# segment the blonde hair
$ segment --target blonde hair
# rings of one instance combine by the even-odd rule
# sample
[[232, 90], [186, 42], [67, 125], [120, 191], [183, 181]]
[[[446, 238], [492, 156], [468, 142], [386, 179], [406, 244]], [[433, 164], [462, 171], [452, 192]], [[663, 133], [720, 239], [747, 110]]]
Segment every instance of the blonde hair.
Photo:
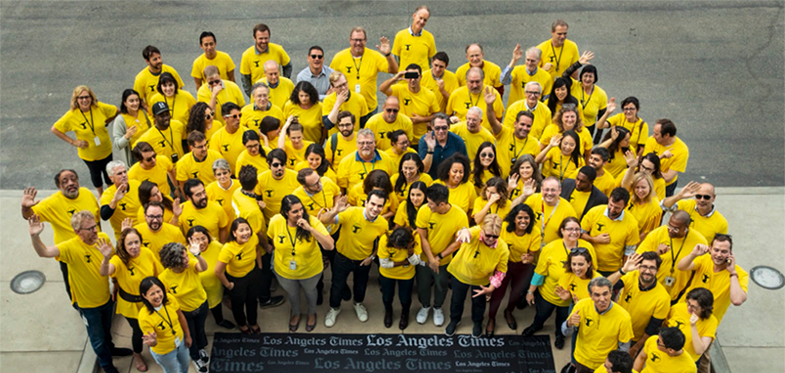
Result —
[[351, 35], [356, 32], [362, 32], [364, 36], [364, 39], [367, 39], [367, 34], [364, 28], [359, 26], [351, 29], [350, 33], [350, 37], [351, 39]]
[[482, 225], [482, 231], [495, 235], [500, 235], [502, 228], [502, 220], [500, 216], [496, 214], [490, 213], [492, 214], [487, 214], [483, 220]]
[[342, 77], [345, 76], [342, 72], [338, 71], [335, 71], [331, 73], [330, 74], [328, 78], [328, 79], [331, 85], [331, 86], [336, 82]]
[[77, 97], [84, 91], [87, 91], [91, 99], [91, 106], [96, 106], [98, 101], [93, 91], [88, 87], [84, 85], [79, 85], [73, 90], [71, 99], [70, 104], [70, 109], [75, 110], [79, 108], [78, 101]]
[[82, 227], [82, 223], [86, 220], [95, 221], [95, 216], [88, 210], [83, 210], [75, 213], [71, 218], [71, 225], [74, 230], [80, 230]]
[[[634, 178], [629, 190], [631, 197], [631, 202], [636, 203], [643, 204], [651, 202], [654, 192], [654, 188], [653, 181], [650, 175], [644, 172], [637, 172], [634, 176]], [[641, 180], [645, 180], [648, 185], [650, 190], [646, 197], [641, 200], [634, 191], [635, 187]]]

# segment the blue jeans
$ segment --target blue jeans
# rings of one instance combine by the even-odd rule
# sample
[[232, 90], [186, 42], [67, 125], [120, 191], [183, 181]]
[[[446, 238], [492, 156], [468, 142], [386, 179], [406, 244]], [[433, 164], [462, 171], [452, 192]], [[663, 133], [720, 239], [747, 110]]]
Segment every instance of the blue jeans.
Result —
[[162, 367], [165, 373], [187, 373], [188, 371], [190, 359], [188, 349], [185, 345], [184, 339], [179, 346], [169, 353], [161, 355], [157, 354], [151, 350], [151, 354], [156, 362]]
[[93, 308], [82, 308], [76, 305], [81, 317], [86, 324], [87, 333], [92, 347], [96, 354], [98, 359], [99, 365], [108, 373], [117, 371], [112, 362], [112, 350], [115, 346], [112, 342], [111, 329], [114, 303], [110, 300], [105, 304], [101, 306]]

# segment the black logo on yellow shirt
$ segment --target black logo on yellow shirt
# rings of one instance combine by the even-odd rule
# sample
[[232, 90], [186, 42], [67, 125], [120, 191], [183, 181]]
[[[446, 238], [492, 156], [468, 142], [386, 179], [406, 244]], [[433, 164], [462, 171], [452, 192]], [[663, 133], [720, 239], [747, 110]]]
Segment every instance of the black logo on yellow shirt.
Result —
[[216, 202], [220, 203], [218, 204], [222, 206], [223, 204], [224, 199], [222, 198], [218, 198], [220, 199], [216, 199]]
[[525, 85], [529, 82], [522, 81], [521, 84], [521, 88], [524, 88], [525, 90]]
[[574, 292], [577, 286], [575, 285], [577, 284], [571, 283], [570, 285], [570, 289], [573, 293]]
[[134, 271], [135, 267], [128, 267], [128, 271], [129, 270], [131, 276], [134, 276], [135, 275]]
[[127, 206], [127, 204], [125, 203], [121, 203], [119, 204], [120, 206], [122, 211], [125, 211]]
[[258, 119], [252, 119], [254, 122], [254, 126], [258, 128], [260, 125], [260, 120]]
[[652, 352], [652, 356], [651, 360], [652, 362], [656, 362], [661, 359], [657, 354], [653, 353]]
[[163, 148], [166, 148], [166, 140], [162, 140], [157, 143]]
[[87, 263], [91, 263], [91, 256], [90, 254], [86, 254], [85, 257]]
[[229, 150], [229, 148], [230, 144], [224, 144], [220, 146], [223, 148], [224, 148], [224, 152], [228, 152]]
[[411, 45], [412, 44], [404, 44], [406, 48], [406, 52], [407, 51], [411, 50], [409, 49]]
[[598, 223], [597, 224], [597, 230], [598, 232], [601, 231], [604, 226], [604, 224]]
[[378, 133], [380, 141], [386, 138], [388, 138], [388, 135], [386, 135], [390, 132], [383, 131], [379, 131]]
[[566, 260], [563, 260], [561, 261], [562, 267], [566, 266], [566, 262], [567, 264]]
[[480, 252], [479, 251], [475, 251], [475, 253], [473, 257], [475, 259], [479, 256]]
[[540, 221], [542, 216], [542, 214], [543, 213], [539, 212], [534, 213], [536, 214], [536, 219], [534, 220]]
[[312, 203], [314, 202], [310, 203], [307, 205], [310, 211], [313, 211], [314, 209], [314, 203]]
[[364, 178], [366, 174], [365, 172], [360, 172], [359, 175], [361, 180], [364, 180]]
[[67, 209], [67, 213], [71, 216], [73, 216], [76, 211], [77, 210], [73, 208], [68, 210]]
[[242, 255], [243, 253], [241, 252], [236, 255], [237, 260], [242, 260]]
[[337, 149], [336, 151], [338, 156], [339, 156], [343, 155], [340, 153], [342, 153], [342, 149]]
[[296, 159], [292, 158], [288, 160], [290, 161], [289, 162], [291, 166], [294, 166], [295, 165]]
[[431, 230], [433, 230], [436, 224], [436, 222], [430, 221], [428, 223], [430, 231]]
[[152, 84], [154, 85], [149, 85], [150, 91], [150, 92], [154, 92], [155, 90], [155, 86], [157, 85]]
[[550, 161], [552, 162], [552, 168], [556, 168], [560, 166], [560, 162], [556, 162], [555, 160]]
[[517, 197], [520, 193], [520, 190], [518, 189], [516, 189], [512, 191], [512, 195], [513, 197]]
[[86, 129], [87, 127], [87, 122], [82, 122], [84, 123], [80, 123], [80, 126], [82, 126], [82, 129]]
[[159, 326], [162, 331], [165, 330], [166, 330], [166, 328], [163, 321], [157, 325]]
[[709, 276], [705, 274], [703, 274], [702, 281], [703, 283], [707, 283], [709, 279]]
[[465, 102], [466, 109], [467, 109], [471, 108], [471, 102]]
[[548, 58], [550, 58], [550, 62], [554, 62], [555, 57], [556, 56], [552, 55]]
[[352, 233], [356, 234], [362, 230], [362, 227], [358, 225], [353, 225], [352, 228]]
[[627, 294], [625, 298], [625, 302], [629, 303], [632, 297], [632, 295], [631, 294]]
[[192, 173], [191, 171], [192, 177], [193, 178], [195, 179], [198, 178], [199, 171], [193, 171]]
[[282, 244], [284, 243], [284, 238], [285, 240], [286, 236], [279, 235], [278, 237], [279, 239], [279, 243]]
[[147, 242], [143, 242], [144, 247], [148, 247], [149, 248], [150, 243], [149, 241]]
[[257, 67], [259, 67], [259, 62], [261, 61], [253, 61], [255, 65], [255, 67], [259, 68]]
[[347, 73], [351, 73], [351, 71], [352, 67], [351, 66], [347, 66]]
[[194, 218], [191, 218], [187, 219], [187, 222], [189, 227], [193, 227], [193, 223], [195, 220]]
[[686, 324], [680, 321], [676, 320], [676, 328], [681, 328], [681, 324], [682, 325]]
[[408, 106], [411, 100], [408, 98], [404, 98], [404, 105], [407, 106]]
[[366, 201], [364, 200], [362, 201], [361, 202], [361, 207], [365, 207], [366, 203]]
[[170, 289], [172, 293], [173, 294], [177, 294], [176, 289], [179, 286], [177, 285], [173, 285], [175, 286], [171, 286]]
[[589, 318], [586, 318], [586, 326], [588, 327], [592, 325], [590, 324], [592, 324], [594, 320]]
[[267, 195], [267, 197], [272, 197], [272, 196], [274, 192], [274, 190], [268, 189], [264, 191]]

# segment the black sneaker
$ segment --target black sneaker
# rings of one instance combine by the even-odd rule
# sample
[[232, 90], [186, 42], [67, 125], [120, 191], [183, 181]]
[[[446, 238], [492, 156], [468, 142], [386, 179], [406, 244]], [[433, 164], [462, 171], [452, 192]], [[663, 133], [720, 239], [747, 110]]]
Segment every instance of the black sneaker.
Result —
[[522, 335], [524, 337], [528, 337], [533, 335], [539, 330], [535, 330], [531, 325], [523, 330]]
[[565, 343], [565, 337], [561, 335], [557, 335], [555, 338], [554, 347], [559, 350], [563, 348]]
[[219, 326], [228, 329], [233, 329], [235, 328], [235, 324], [225, 319], [220, 322], [216, 324]]
[[198, 351], [199, 355], [199, 360], [203, 362], [205, 364], [209, 364], [210, 359], [208, 354], [207, 354], [206, 350], [202, 349], [201, 349]]
[[260, 308], [263, 309], [275, 307], [279, 306], [284, 303], [284, 296], [272, 296], [268, 301], [261, 303], [260, 304]]
[[472, 331], [472, 337], [475, 338], [479, 338], [482, 334], [482, 322], [474, 322], [474, 325]]
[[111, 351], [111, 355], [113, 356], [122, 357], [129, 356], [133, 354], [133, 352], [131, 349], [114, 347]]
[[460, 325], [460, 322], [456, 323], [451, 321], [446, 328], [445, 333], [446, 336], [451, 337], [456, 333], [457, 326]]

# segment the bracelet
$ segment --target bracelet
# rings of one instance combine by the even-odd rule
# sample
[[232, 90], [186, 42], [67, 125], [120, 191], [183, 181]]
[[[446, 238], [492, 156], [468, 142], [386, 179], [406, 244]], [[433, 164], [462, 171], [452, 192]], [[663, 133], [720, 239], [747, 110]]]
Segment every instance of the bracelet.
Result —
[[623, 270], [623, 268], [621, 268], [620, 267], [619, 272], [622, 276], [626, 274]]
[[738, 274], [736, 273], [732, 273], [734, 274], [730, 274], [729, 277], [737, 277], [738, 279]]
[[442, 253], [441, 252], [437, 254], [437, 256], [439, 259], [443, 259]]
[[200, 252], [196, 254], [193, 254], [195, 258], [196, 257], [200, 257], [201, 256], [201, 252]]
[[434, 151], [427, 151], [426, 155], [427, 154], [434, 154]]
[[391, 51], [390, 53], [385, 54], [385, 57], [389, 57], [391, 55]]
[[532, 294], [533, 296], [533, 292], [531, 290], [527, 290], [527, 294]]

